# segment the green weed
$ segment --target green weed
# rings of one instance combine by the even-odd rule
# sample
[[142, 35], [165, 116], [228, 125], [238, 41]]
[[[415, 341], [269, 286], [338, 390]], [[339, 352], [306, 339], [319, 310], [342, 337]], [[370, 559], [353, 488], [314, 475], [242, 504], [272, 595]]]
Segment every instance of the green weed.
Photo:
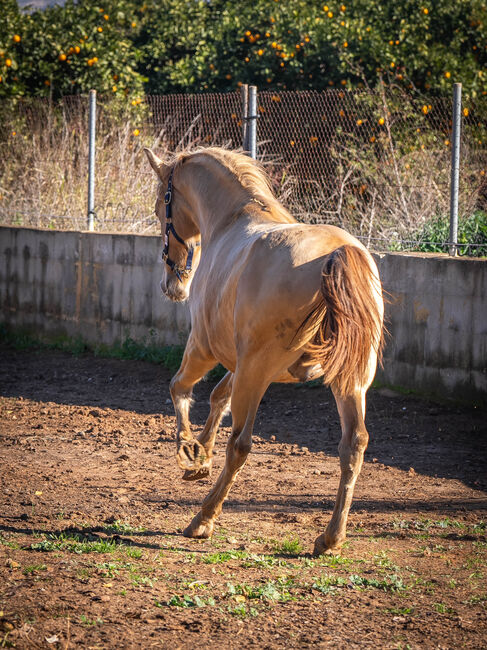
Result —
[[402, 579], [395, 574], [390, 575], [385, 578], [380, 580], [373, 578], [368, 578], [354, 574], [349, 576], [349, 580], [353, 586], [361, 589], [364, 588], [375, 588], [384, 591], [397, 592], [406, 590], [407, 588]]
[[245, 551], [231, 550], [233, 551], [224, 551], [211, 554], [207, 555], [202, 558], [202, 562], [206, 564], [215, 564], [224, 563], [233, 560], [243, 559], [248, 557], [248, 553]]
[[248, 599], [279, 602], [287, 602], [293, 598], [288, 589], [295, 585], [293, 579], [280, 578], [276, 581], [268, 581], [262, 585], [254, 586], [246, 584], [237, 584], [227, 583], [227, 588], [229, 596], [242, 596]]
[[483, 603], [487, 603], [487, 593], [477, 595], [473, 596], [468, 600], [464, 603], [470, 605], [475, 605]]
[[321, 576], [318, 578], [313, 578], [314, 581], [311, 588], [324, 594], [329, 594], [337, 591], [337, 587], [341, 587], [347, 585], [347, 579], [342, 577], [325, 574], [326, 575]]
[[80, 621], [82, 625], [89, 627], [102, 624], [105, 622], [100, 618], [95, 619], [97, 620], [91, 620], [85, 615], [81, 615], [80, 617]]
[[[215, 606], [216, 603], [213, 597], [209, 597], [205, 599], [197, 595], [190, 596], [188, 595], [181, 596], [177, 595], [173, 595], [165, 604], [170, 607], [187, 608], [192, 608], [197, 607], [199, 608], [209, 606]], [[154, 604], [158, 607], [164, 606], [163, 604], [156, 600]]]
[[180, 365], [184, 349], [183, 345], [161, 346], [154, 340], [143, 339], [140, 343], [127, 336], [122, 342], [118, 342], [110, 346], [102, 344], [94, 345], [84, 341], [80, 337], [72, 338], [64, 336], [46, 339], [37, 336], [31, 332], [20, 328], [12, 328], [4, 323], [0, 323], [0, 343], [17, 350], [43, 349], [48, 350], [59, 350], [77, 356], [89, 352], [99, 357], [106, 358], [113, 358], [127, 360], [140, 360], [162, 365], [172, 372], [176, 371]]
[[9, 548], [16, 550], [18, 550], [20, 547], [19, 543], [15, 541], [11, 541], [5, 537], [0, 534], [0, 544]]
[[290, 539], [286, 538], [280, 542], [275, 541], [273, 542], [274, 552], [284, 555], [298, 555], [304, 552], [304, 548], [300, 541], [298, 537], [294, 537], [296, 538]]
[[30, 548], [33, 550], [46, 552], [57, 551], [66, 551], [79, 554], [92, 552], [103, 553], [110, 553], [116, 551], [119, 547], [116, 542], [104, 540], [86, 541], [80, 536], [76, 536], [69, 538], [62, 535], [58, 536], [50, 535], [49, 538], [37, 543], [33, 543]]
[[254, 617], [258, 616], [258, 610], [253, 607], [248, 606], [244, 603], [240, 603], [236, 606], [228, 605], [227, 611], [232, 615], [241, 618]]
[[433, 607], [438, 613], [447, 614], [454, 614], [455, 612], [456, 611], [452, 608], [448, 606], [443, 603], [434, 603]]
[[28, 575], [41, 571], [46, 571], [48, 567], [44, 564], [40, 564], [38, 565], [33, 565], [25, 566], [23, 570], [24, 575]]

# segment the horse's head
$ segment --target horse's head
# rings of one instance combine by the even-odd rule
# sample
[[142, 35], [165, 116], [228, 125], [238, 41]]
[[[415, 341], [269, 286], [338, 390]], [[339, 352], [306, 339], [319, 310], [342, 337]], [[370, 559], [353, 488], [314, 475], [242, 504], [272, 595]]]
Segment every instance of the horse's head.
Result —
[[165, 263], [161, 284], [162, 291], [171, 300], [178, 302], [187, 300], [192, 280], [200, 258], [200, 233], [193, 217], [193, 213], [184, 192], [184, 182], [178, 182], [184, 158], [167, 165], [150, 150], [146, 148], [145, 151], [150, 163], [156, 174], [159, 181], [156, 203], [155, 212], [161, 223], [161, 228], [164, 241], [164, 247], [162, 256]]

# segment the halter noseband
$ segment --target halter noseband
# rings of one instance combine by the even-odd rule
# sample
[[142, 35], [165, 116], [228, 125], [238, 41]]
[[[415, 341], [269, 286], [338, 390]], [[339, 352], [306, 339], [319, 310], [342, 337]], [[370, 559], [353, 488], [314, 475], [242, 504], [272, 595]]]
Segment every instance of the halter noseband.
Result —
[[[166, 207], [166, 223], [164, 243], [164, 248], [162, 254], [162, 259], [174, 273], [180, 282], [185, 278], [189, 277], [192, 270], [192, 264], [195, 246], [200, 246], [200, 242], [196, 242], [195, 245], [188, 246], [184, 240], [177, 234], [172, 222], [172, 208], [171, 204], [173, 188], [172, 184], [174, 171], [174, 166], [169, 176], [167, 189], [164, 198], [164, 203]], [[186, 267], [178, 267], [174, 261], [169, 258], [169, 233], [171, 232], [178, 242], [182, 244], [186, 248], [187, 252]]]

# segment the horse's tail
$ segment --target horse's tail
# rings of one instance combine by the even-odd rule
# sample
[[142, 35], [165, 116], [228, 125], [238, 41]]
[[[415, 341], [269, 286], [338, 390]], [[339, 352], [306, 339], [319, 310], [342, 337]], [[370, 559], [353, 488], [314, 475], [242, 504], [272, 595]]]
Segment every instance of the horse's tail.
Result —
[[[308, 344], [307, 348], [314, 360], [320, 363], [324, 372], [324, 381], [328, 384], [333, 384], [339, 394], [349, 394], [357, 387], [363, 385], [370, 373], [369, 366], [372, 348], [380, 361], [383, 342], [383, 305], [381, 284], [373, 264], [362, 249], [352, 245], [343, 245], [326, 256], [322, 268], [321, 288], [322, 300], [319, 311], [320, 323], [313, 341]], [[315, 318], [319, 314], [315, 310]]]

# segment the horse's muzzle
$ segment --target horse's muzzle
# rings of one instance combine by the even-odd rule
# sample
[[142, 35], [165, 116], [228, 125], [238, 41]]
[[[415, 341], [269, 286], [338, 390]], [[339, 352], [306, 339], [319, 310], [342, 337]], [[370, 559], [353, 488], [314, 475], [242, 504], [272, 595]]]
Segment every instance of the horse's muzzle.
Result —
[[179, 280], [170, 278], [169, 281], [163, 279], [160, 284], [162, 293], [169, 299], [174, 302], [182, 302], [187, 300], [189, 293], [186, 287], [179, 282]]

